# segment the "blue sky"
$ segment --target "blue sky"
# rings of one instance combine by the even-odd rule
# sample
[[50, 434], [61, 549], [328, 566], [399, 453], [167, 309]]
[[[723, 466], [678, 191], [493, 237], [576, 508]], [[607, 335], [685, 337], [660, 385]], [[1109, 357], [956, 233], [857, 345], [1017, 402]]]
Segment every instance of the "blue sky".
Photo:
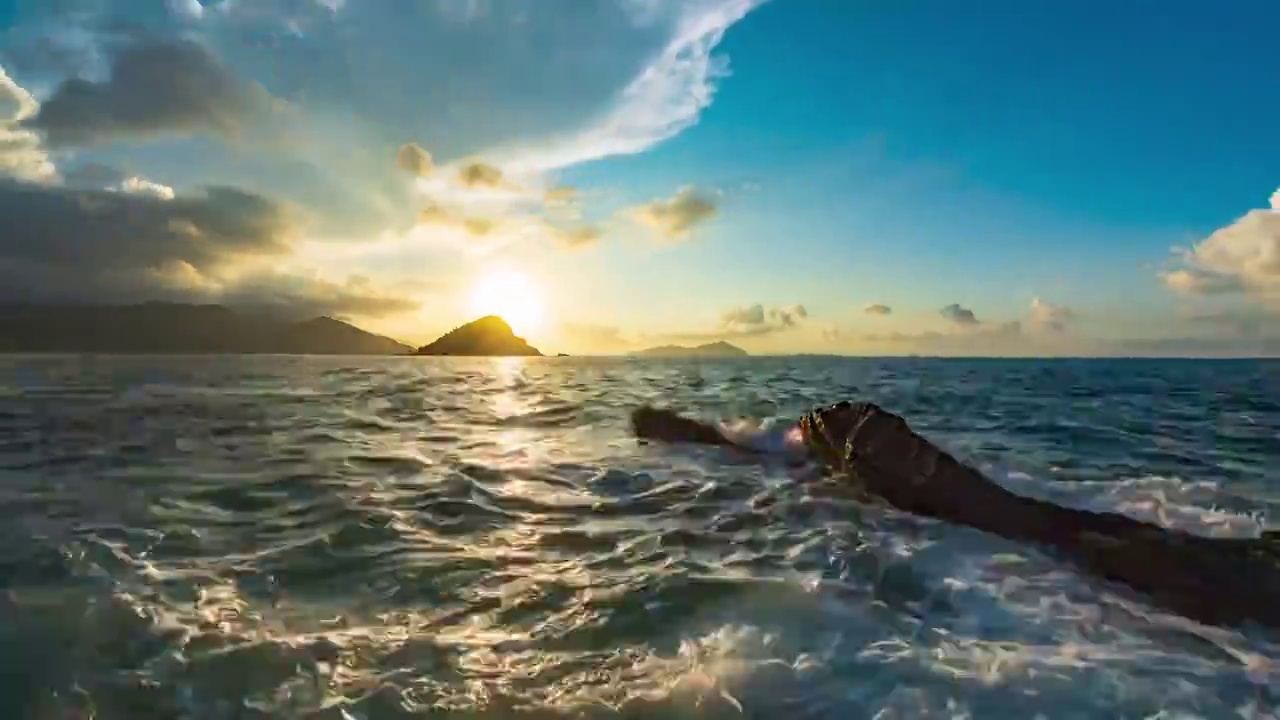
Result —
[[[57, 199], [105, 192], [147, 208], [156, 240], [113, 254], [106, 243], [140, 234], [85, 231], [110, 268], [33, 250], [42, 239], [0, 241], [0, 275], [39, 279], [41, 295], [185, 299], [335, 314], [411, 341], [424, 341], [480, 312], [499, 312], [544, 349], [608, 353], [660, 342], [729, 340], [753, 351], [870, 354], [1255, 354], [1280, 348], [1280, 224], [1269, 200], [1280, 181], [1280, 152], [1268, 131], [1276, 113], [1267, 78], [1277, 59], [1272, 32], [1280, 11], [1259, 0], [1214, 8], [1082, 2], [875, 2], [856, 0], [597, 0], [376, 2], [289, 0], [0, 2], [0, 106], [12, 110], [0, 124], [0, 165], [14, 192], [40, 190]], [[207, 184], [244, 193], [201, 197]]]

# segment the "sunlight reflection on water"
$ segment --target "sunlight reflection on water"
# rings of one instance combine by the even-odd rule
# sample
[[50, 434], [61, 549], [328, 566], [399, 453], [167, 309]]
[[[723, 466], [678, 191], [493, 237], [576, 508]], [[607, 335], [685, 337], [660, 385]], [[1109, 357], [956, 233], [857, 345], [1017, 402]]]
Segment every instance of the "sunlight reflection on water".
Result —
[[[1279, 421], [1274, 369], [1226, 364], [1209, 378], [1157, 363], [1060, 365], [1050, 374], [1034, 363], [775, 360], [699, 363], [563, 359], [476, 360], [263, 358], [4, 359], [0, 402], [0, 506], [10, 519], [1, 539], [0, 711], [12, 717], [177, 718], [402, 718], [441, 712], [466, 717], [922, 717], [1029, 717], [1266, 716], [1280, 693], [1275, 638], [1256, 629], [1211, 629], [1157, 612], [1034, 551], [975, 533], [860, 506], [801, 467], [744, 461], [713, 449], [640, 446], [627, 436], [626, 412], [640, 402], [661, 402], [710, 416], [735, 414], [748, 404], [789, 418], [833, 391], [879, 398], [1016, 490], [1078, 505], [1110, 508], [1204, 533], [1253, 534], [1274, 509]], [[1079, 405], [1060, 394], [1066, 372], [1108, 391]], [[1197, 430], [1196, 415], [1216, 414], [1217, 436]], [[1164, 432], [1160, 441], [1120, 428], [1136, 424]], [[1141, 401], [1159, 387], [1166, 402]]]

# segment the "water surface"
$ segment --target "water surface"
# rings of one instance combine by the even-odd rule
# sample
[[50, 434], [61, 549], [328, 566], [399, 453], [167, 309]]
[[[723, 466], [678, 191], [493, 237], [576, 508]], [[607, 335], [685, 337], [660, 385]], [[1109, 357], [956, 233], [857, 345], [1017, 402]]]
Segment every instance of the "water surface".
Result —
[[708, 417], [788, 418], [815, 404], [846, 398], [872, 398], [1018, 492], [1132, 515], [1206, 534], [1253, 535], [1280, 511], [1280, 364], [1263, 362], [758, 359], [715, 361], [249, 357], [164, 358], [8, 357], [0, 366], [0, 718], [177, 718], [680, 717], [896, 718], [901, 717], [1272, 717], [1280, 700], [1280, 643], [1258, 628], [1213, 629], [1165, 614], [1023, 545], [862, 505], [810, 468], [757, 462], [718, 449], [640, 445], [627, 435], [626, 413], [639, 403], [658, 402]]

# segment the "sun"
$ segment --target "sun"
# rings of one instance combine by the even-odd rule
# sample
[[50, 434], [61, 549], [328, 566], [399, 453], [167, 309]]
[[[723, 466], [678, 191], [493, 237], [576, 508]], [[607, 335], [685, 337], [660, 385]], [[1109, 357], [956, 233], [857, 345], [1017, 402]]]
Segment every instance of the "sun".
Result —
[[478, 279], [470, 295], [469, 310], [474, 316], [498, 315], [508, 323], [516, 335], [523, 336], [538, 332], [544, 324], [544, 306], [541, 294], [525, 274], [510, 269], [495, 269], [487, 272]]

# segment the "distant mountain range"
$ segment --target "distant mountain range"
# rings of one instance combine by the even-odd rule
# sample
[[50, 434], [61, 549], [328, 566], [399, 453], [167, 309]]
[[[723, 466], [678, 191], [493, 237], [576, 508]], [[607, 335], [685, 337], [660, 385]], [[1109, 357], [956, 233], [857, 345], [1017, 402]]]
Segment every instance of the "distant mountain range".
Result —
[[541, 352], [527, 343], [524, 339], [515, 335], [508, 323], [498, 316], [491, 315], [483, 317], [454, 329], [433, 342], [417, 349], [413, 354], [420, 355], [451, 356], [542, 356]]
[[132, 305], [110, 305], [92, 306], [0, 305], [0, 353], [201, 354], [330, 354], [375, 355], [411, 353], [412, 347], [326, 316], [297, 322], [238, 312], [222, 306], [172, 303], [147, 303]]
[[634, 352], [633, 355], [649, 357], [744, 357], [749, 355], [746, 351], [727, 342], [721, 341], [691, 347], [678, 345], [667, 345], [650, 348]]
[[[424, 356], [543, 356], [539, 350], [515, 334], [508, 323], [496, 315], [485, 316], [454, 329], [429, 344], [416, 348], [329, 317], [293, 320], [240, 311], [223, 306], [157, 302], [124, 305], [56, 305], [0, 304], [0, 353], [193, 354], [419, 355]], [[749, 353], [725, 341], [694, 346], [666, 345], [630, 353], [646, 357], [745, 357]]]

